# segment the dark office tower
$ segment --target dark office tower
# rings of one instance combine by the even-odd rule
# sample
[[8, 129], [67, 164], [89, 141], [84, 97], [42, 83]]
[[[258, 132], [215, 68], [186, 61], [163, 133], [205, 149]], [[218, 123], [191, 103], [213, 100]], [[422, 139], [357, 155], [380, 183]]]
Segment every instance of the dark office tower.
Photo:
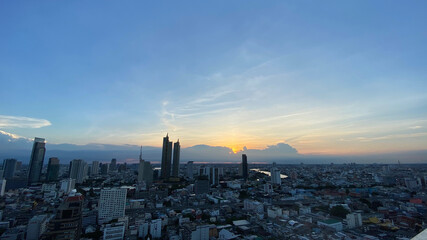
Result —
[[17, 160], [15, 159], [5, 159], [3, 162], [3, 177], [7, 180], [12, 179], [14, 177], [17, 163]]
[[249, 174], [248, 167], [247, 158], [246, 154], [242, 154], [242, 175], [244, 179], [247, 179], [248, 177], [248, 172]]
[[21, 161], [17, 161], [16, 165], [16, 169], [14, 169], [18, 172], [21, 170], [22, 166], [22, 162]]
[[193, 161], [189, 161], [187, 164], [187, 178], [192, 179], [193, 179]]
[[194, 184], [195, 190], [195, 194], [197, 195], [202, 194], [209, 193], [210, 189], [210, 185], [209, 180], [207, 176], [199, 176], [197, 180], [195, 182], [195, 186]]
[[40, 181], [41, 172], [42, 170], [45, 152], [45, 139], [35, 137], [31, 157], [29, 165], [28, 182], [28, 184], [36, 183]]
[[111, 161], [109, 169], [109, 171], [113, 172], [117, 170], [117, 161], [114, 157]]
[[161, 167], [161, 178], [163, 179], [167, 179], [170, 177], [171, 171], [171, 167], [172, 147], [172, 142], [169, 141], [169, 139], [168, 134], [167, 136], [163, 138], [162, 158]]
[[53, 158], [49, 158], [48, 166], [47, 171], [46, 180], [47, 182], [56, 181], [58, 180], [59, 168], [59, 159], [55, 157], [51, 157]]
[[175, 177], [179, 177], [179, 172], [180, 154], [180, 147], [179, 138], [178, 140], [175, 144], [174, 142], [173, 157], [173, 161], [172, 176]]
[[109, 165], [108, 163], [104, 163], [101, 165], [100, 163], [101, 174], [103, 175], [107, 175], [109, 171]]
[[56, 211], [55, 217], [49, 221], [46, 232], [42, 235], [40, 239], [47, 239], [51, 240], [62, 239], [66, 239], [73, 240], [80, 239], [82, 224], [82, 208], [84, 200], [83, 196], [77, 193], [75, 196], [69, 196], [64, 200]]

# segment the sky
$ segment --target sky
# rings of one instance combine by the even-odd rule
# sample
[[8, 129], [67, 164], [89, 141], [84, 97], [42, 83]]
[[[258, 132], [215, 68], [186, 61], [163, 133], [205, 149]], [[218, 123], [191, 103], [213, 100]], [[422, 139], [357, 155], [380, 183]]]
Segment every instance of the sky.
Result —
[[426, 1], [414, 1], [404, 4], [400, 1], [167, 1], [158, 2], [136, 1], [0, 1], [0, 129], [2, 133], [24, 138], [44, 137], [51, 144], [72, 144], [83, 145], [92, 143], [122, 145], [126, 144], [160, 147], [167, 132], [173, 141], [179, 139], [183, 148], [201, 145], [226, 147], [237, 153], [244, 149], [261, 150], [284, 143], [303, 155], [340, 155], [351, 156], [427, 150], [427, 7]]

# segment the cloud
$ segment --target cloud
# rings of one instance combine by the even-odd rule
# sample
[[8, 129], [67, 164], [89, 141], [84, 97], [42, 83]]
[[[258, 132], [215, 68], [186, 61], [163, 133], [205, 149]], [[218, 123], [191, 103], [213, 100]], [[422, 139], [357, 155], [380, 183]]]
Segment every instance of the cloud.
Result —
[[182, 158], [197, 161], [240, 161], [242, 153], [247, 154], [250, 162], [256, 161], [275, 160], [279, 159], [281, 160], [285, 160], [290, 157], [292, 158], [299, 157], [298, 151], [294, 148], [287, 144], [283, 143], [277, 143], [279, 144], [267, 146], [265, 149], [249, 149], [245, 146], [242, 151], [234, 153], [232, 149], [228, 147], [203, 145], [198, 145], [183, 149]]
[[48, 120], [42, 119], [33, 118], [17, 116], [12, 116], [0, 115], [0, 128], [39, 128], [47, 126], [50, 126], [51, 124]]

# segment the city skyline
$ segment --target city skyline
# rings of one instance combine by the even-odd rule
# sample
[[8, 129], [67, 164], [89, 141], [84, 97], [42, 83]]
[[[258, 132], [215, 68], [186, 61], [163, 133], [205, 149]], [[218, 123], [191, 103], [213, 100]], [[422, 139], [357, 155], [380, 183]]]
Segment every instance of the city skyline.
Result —
[[426, 47], [427, 35], [423, 30], [426, 19], [424, 2], [404, 6], [397, 2], [335, 2], [327, 7], [322, 3], [259, 2], [209, 3], [171, 3], [167, 6], [155, 3], [107, 4], [94, 1], [86, 4], [83, 11], [80, 3], [67, 3], [67, 7], [59, 7], [48, 4], [27, 3], [25, 8], [14, 2], [1, 3], [0, 24], [6, 37], [0, 39], [0, 81], [4, 87], [0, 89], [0, 136], [15, 139], [19, 136], [30, 140], [39, 135], [52, 144], [72, 144], [77, 145], [100, 144], [148, 146], [161, 147], [159, 140], [167, 132], [182, 139], [182, 160], [186, 158], [184, 150], [199, 145], [228, 148], [237, 155], [244, 148], [261, 151], [280, 144], [286, 144], [304, 156], [353, 156], [400, 153], [419, 151], [427, 151], [427, 116]]

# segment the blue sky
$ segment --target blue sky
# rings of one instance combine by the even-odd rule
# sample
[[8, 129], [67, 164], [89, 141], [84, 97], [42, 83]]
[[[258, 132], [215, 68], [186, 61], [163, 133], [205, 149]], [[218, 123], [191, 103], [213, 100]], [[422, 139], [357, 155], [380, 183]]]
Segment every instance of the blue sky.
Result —
[[0, 6], [0, 130], [28, 138], [45, 137], [48, 142], [82, 144], [92, 143], [149, 145], [158, 146], [167, 131], [174, 141], [178, 137], [184, 147], [200, 144], [229, 147], [237, 151], [244, 148], [258, 149], [284, 142], [305, 154], [351, 154], [421, 150], [427, 149], [427, 18], [425, 1], [413, 1], [408, 4], [398, 1], [169, 1], [158, 3], [135, 1], [1, 1]]

